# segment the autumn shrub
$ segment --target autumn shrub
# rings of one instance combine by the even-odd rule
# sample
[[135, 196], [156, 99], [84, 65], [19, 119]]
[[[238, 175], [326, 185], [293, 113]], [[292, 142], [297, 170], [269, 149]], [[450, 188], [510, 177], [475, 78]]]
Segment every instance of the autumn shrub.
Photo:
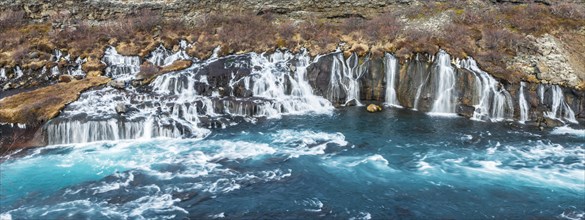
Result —
[[365, 34], [368, 40], [375, 42], [376, 41], [391, 41], [395, 39], [398, 34], [398, 32], [402, 29], [402, 25], [397, 18], [395, 14], [387, 13], [378, 16], [374, 18], [366, 23]]
[[4, 11], [0, 16], [0, 30], [3, 30], [14, 27], [17, 27], [25, 23], [25, 15], [24, 11]]
[[343, 21], [343, 22], [340, 26], [341, 32], [344, 34], [349, 34], [355, 32], [357, 32], [363, 30], [366, 25], [365, 19], [361, 18], [363, 17], [351, 16]]
[[561, 3], [551, 6], [551, 13], [561, 18], [570, 19], [574, 19], [585, 20], [585, 5], [583, 4], [571, 3]]
[[162, 22], [162, 18], [160, 14], [156, 13], [149, 9], [145, 8], [137, 12], [136, 15], [132, 15], [128, 18], [128, 24], [132, 26], [129, 26], [137, 31], [147, 32], [151, 32], [156, 26], [161, 24]]

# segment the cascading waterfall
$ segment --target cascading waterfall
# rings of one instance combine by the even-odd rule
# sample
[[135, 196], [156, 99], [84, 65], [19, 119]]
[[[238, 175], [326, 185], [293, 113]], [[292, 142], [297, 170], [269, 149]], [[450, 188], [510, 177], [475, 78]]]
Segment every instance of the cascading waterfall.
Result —
[[477, 65], [476, 61], [472, 58], [461, 61], [460, 66], [473, 72], [476, 79], [475, 82], [475, 93], [474, 104], [475, 110], [472, 119], [479, 120], [486, 120], [499, 121], [513, 117], [513, 103], [511, 95], [509, 94], [497, 80], [487, 73], [481, 70]]
[[0, 68], [0, 81], [5, 81], [9, 78], [7, 78], [5, 68]]
[[451, 65], [451, 60], [449, 55], [445, 51], [441, 50], [438, 55], [435, 65], [435, 75], [430, 76], [433, 78], [435, 95], [436, 95], [434, 103], [433, 102], [431, 113], [436, 114], [446, 114], [450, 115], [455, 113], [455, 103], [454, 99], [455, 81], [456, 78], [454, 69]]
[[[418, 111], [419, 103], [420, 98], [422, 94], [422, 91], [430, 77], [430, 73], [429, 75], [428, 73], [426, 77], [421, 77], [419, 83], [418, 81], [419, 86], [417, 88], [414, 100], [413, 110]], [[421, 55], [417, 54], [415, 58], [416, 63], [420, 62], [419, 56]]]
[[[259, 107], [260, 112], [265, 116], [272, 117], [277, 117], [283, 113], [296, 114], [307, 112], [313, 112], [322, 113], [329, 112], [332, 108], [330, 102], [321, 97], [313, 95], [312, 89], [306, 78], [306, 69], [310, 62], [310, 58], [307, 51], [303, 51], [295, 56], [288, 52], [278, 51], [268, 57], [252, 53], [251, 56], [251, 65], [262, 67], [260, 68], [252, 68], [252, 72], [250, 78], [253, 82], [252, 91], [254, 97], [260, 97], [269, 100], [269, 103], [265, 103]], [[293, 72], [288, 66], [292, 60], [297, 61]]]
[[338, 53], [334, 56], [331, 69], [329, 89], [327, 93], [329, 100], [342, 101], [342, 92], [345, 93], [345, 103], [355, 99], [357, 105], [362, 105], [360, 102], [360, 89], [359, 80], [364, 75], [367, 70], [367, 66], [368, 58], [360, 65], [358, 56], [354, 53], [346, 60], [344, 60], [343, 53]]
[[386, 53], [384, 59], [385, 72], [386, 80], [386, 85], [385, 104], [396, 107], [400, 107], [400, 104], [397, 98], [396, 85], [398, 69], [398, 61], [392, 54]]
[[18, 79], [22, 77], [24, 75], [22, 71], [19, 66], [16, 66], [14, 69], [14, 70], [16, 77], [13, 79]]
[[525, 86], [525, 82], [521, 82], [520, 84], [519, 95], [519, 100], [520, 118], [520, 123], [523, 123], [529, 120], [528, 115], [529, 110], [529, 106], [525, 97], [524, 92]]
[[150, 57], [146, 59], [148, 61], [155, 65], [160, 66], [165, 66], [169, 65], [178, 60], [188, 60], [193, 59], [187, 54], [186, 49], [191, 45], [188, 45], [186, 41], [182, 40], [181, 40], [179, 45], [179, 49], [180, 50], [175, 53], [173, 53], [165, 48], [163, 45], [161, 45], [151, 52]]
[[[202, 62], [196, 62], [187, 69], [162, 75], [156, 78], [150, 85], [151, 90], [143, 90], [131, 87], [124, 90], [119, 90], [107, 87], [83, 93], [79, 100], [69, 105], [60, 116], [47, 124], [48, 144], [79, 143], [106, 140], [130, 139], [160, 137], [203, 137], [209, 134], [209, 130], [200, 127], [202, 118], [222, 120], [221, 127], [231, 123], [233, 117], [278, 117], [283, 114], [299, 114], [308, 112], [321, 113], [330, 113], [333, 107], [330, 102], [323, 98], [314, 95], [306, 77], [306, 68], [312, 62], [306, 50], [296, 55], [286, 52], [278, 51], [270, 55], [252, 53], [219, 59], [215, 58]], [[211, 85], [208, 79], [209, 70], [202, 71], [216, 62], [220, 62], [224, 68], [239, 69], [249, 69], [250, 73], [243, 76], [235, 76], [233, 72], [225, 76], [230, 77], [228, 90], [233, 91], [241, 82], [250, 93], [252, 97], [242, 97], [219, 95], [219, 89]], [[211, 95], [198, 93], [202, 88], [212, 89]], [[120, 105], [128, 109], [121, 113], [116, 110]], [[157, 56], [158, 50], [151, 58]]]
[[102, 60], [107, 66], [105, 70], [105, 75], [114, 79], [121, 80], [129, 80], [134, 78], [135, 74], [140, 71], [140, 63], [141, 65], [140, 57], [136, 56], [124, 56], [119, 54], [114, 47], [108, 47], [105, 52]]
[[[545, 113], [545, 116], [554, 119], [558, 119], [562, 121], [567, 121], [571, 123], [578, 123], [575, 117], [575, 114], [568, 104], [566, 103], [564, 95], [561, 87], [557, 85], [553, 85], [551, 88], [552, 94], [552, 100], [551, 111]], [[545, 100], [543, 96], [541, 96], [541, 100]]]

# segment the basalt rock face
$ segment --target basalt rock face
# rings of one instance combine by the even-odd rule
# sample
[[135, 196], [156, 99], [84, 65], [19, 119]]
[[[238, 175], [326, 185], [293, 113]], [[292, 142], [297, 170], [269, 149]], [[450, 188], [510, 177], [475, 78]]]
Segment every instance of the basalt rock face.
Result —
[[2, 129], [4, 150], [8, 146], [40, 146], [48, 144], [78, 143], [94, 141], [157, 137], [204, 137], [210, 130], [240, 123], [253, 123], [264, 118], [272, 118], [287, 114], [327, 113], [335, 106], [345, 105], [349, 106], [383, 102], [390, 107], [399, 106], [433, 114], [459, 115], [470, 118], [487, 121], [515, 120], [546, 126], [577, 122], [578, 118], [585, 118], [585, 92], [559, 86], [527, 83], [509, 84], [495, 78], [480, 69], [473, 59], [460, 60], [452, 59], [444, 50], [435, 55], [419, 54], [401, 63], [389, 53], [381, 57], [351, 55], [347, 56], [339, 52], [311, 58], [306, 51], [296, 54], [280, 50], [268, 55], [252, 53], [202, 60], [186, 57], [179, 58], [191, 61], [191, 66], [159, 75], [147, 84], [136, 84], [139, 64], [148, 61], [163, 68], [175, 62], [177, 55], [155, 51], [144, 60], [109, 53], [108, 64], [105, 74], [120, 82], [124, 82], [125, 87], [115, 88], [107, 86], [98, 87], [83, 93], [78, 100], [70, 104], [55, 118], [40, 126], [4, 124]]
[[193, 17], [199, 14], [217, 11], [232, 12], [237, 12], [246, 11], [261, 14], [265, 13], [280, 14], [286, 14], [290, 16], [300, 15], [309, 12], [315, 12], [324, 17], [341, 17], [383, 11], [386, 7], [398, 4], [409, 4], [418, 1], [414, 0], [374, 0], [342, 1], [334, 0], [322, 1], [300, 0], [289, 1], [285, 0], [278, 0], [262, 1], [258, 0], [244, 1], [231, 0], [225, 1], [201, 0], [165, 0], [143, 1], [99, 0], [69, 1], [65, 0], [47, 1], [23, 0], [5, 1], [0, 4], [0, 8], [23, 8], [32, 19], [45, 19], [58, 14], [68, 14], [77, 19], [83, 19], [100, 21], [118, 17], [126, 14], [135, 12], [145, 8], [164, 14], [165, 17], [175, 17], [188, 18]]
[[[584, 107], [585, 92], [556, 85], [527, 83], [513, 84], [495, 78], [480, 69], [472, 58], [465, 60], [453, 60], [445, 52], [441, 52], [435, 56], [420, 54], [401, 64], [396, 62], [390, 69], [392, 55], [388, 54], [383, 58], [358, 57], [354, 54], [348, 57], [343, 57], [341, 53], [333, 53], [321, 57], [307, 68], [309, 81], [316, 95], [325, 97], [335, 105], [353, 105], [356, 96], [351, 94], [359, 94], [358, 102], [385, 101], [387, 105], [404, 107], [420, 111], [441, 114], [456, 114], [478, 120], [498, 121], [505, 120], [534, 121], [543, 121], [543, 118], [551, 118], [567, 123], [576, 123], [578, 118], [584, 118]], [[390, 95], [396, 96], [396, 101], [391, 101]]]

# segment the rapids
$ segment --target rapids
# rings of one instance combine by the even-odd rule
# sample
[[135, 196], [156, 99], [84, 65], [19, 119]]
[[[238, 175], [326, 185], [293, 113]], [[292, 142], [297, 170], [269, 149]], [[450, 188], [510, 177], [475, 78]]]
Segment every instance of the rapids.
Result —
[[511, 123], [488, 123], [458, 118], [441, 118], [403, 109], [388, 109], [379, 114], [371, 114], [358, 107], [348, 107], [328, 114], [291, 115], [254, 124], [246, 122], [215, 132], [204, 138], [190, 139], [161, 138], [94, 142], [90, 143], [59, 145], [21, 151], [2, 158], [2, 179], [0, 212], [3, 219], [51, 219], [74, 218], [110, 219], [227, 218], [349, 218], [355, 219], [406, 218], [424, 219], [433, 218], [553, 218], [580, 219], [585, 211], [585, 154], [583, 130], [567, 126], [553, 131], [541, 131]]

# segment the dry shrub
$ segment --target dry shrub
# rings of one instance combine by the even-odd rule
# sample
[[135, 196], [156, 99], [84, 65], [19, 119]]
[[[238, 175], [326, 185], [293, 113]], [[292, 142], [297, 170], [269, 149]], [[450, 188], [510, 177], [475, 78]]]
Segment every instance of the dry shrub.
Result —
[[376, 17], [366, 23], [365, 34], [369, 40], [373, 42], [382, 41], [391, 41], [395, 39], [398, 34], [398, 32], [402, 29], [402, 25], [394, 14], [387, 13]]
[[4, 11], [0, 17], [0, 30], [4, 30], [9, 28], [18, 27], [24, 23], [25, 23], [25, 12], [23, 11]]
[[158, 25], [162, 24], [162, 17], [157, 13], [149, 9], [145, 8], [137, 12], [136, 15], [131, 15], [128, 19], [128, 24], [132, 26], [127, 28], [131, 28], [135, 30], [135, 31], [150, 32]]
[[573, 3], [558, 3], [560, 4], [556, 4], [551, 7], [551, 13], [559, 17], [567, 19], [575, 19], [584, 20], [585, 18], [585, 5], [581, 4]]
[[344, 20], [340, 27], [342, 33], [345, 34], [349, 34], [351, 33], [360, 31], [364, 29], [364, 26], [366, 26], [366, 23], [364, 19], [360, 17], [354, 16], [352, 16]]
[[141, 65], [140, 66], [140, 70], [136, 77], [139, 79], [148, 79], [153, 77], [159, 72], [159, 68], [153, 64], [149, 62], [145, 62]]
[[26, 57], [30, 51], [27, 47], [19, 47], [12, 55], [12, 59], [17, 63], [21, 63]]

